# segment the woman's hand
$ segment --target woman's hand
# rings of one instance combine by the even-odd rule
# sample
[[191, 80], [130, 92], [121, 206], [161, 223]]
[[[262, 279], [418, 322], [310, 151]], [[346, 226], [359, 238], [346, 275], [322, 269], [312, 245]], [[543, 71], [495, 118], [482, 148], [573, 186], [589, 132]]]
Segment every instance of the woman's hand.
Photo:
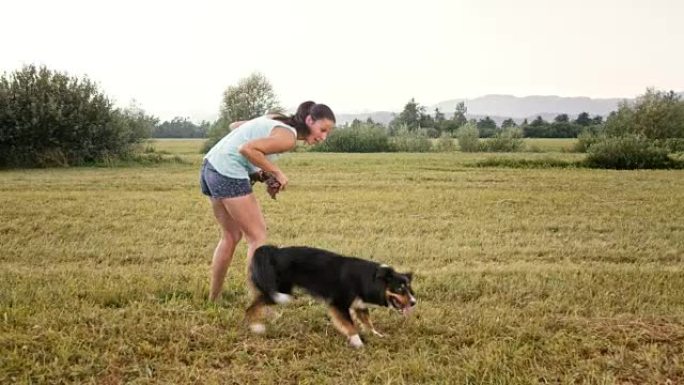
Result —
[[277, 172], [280, 174], [280, 180], [276, 175], [276, 171], [261, 171], [258, 173], [261, 181], [265, 183], [267, 192], [271, 198], [275, 200], [277, 195], [282, 189], [283, 184], [281, 184], [281, 180], [285, 179], [284, 183], [287, 184], [287, 179], [282, 172], [278, 170]]
[[286, 175], [280, 170], [277, 170], [273, 172], [273, 173], [280, 185], [278, 192], [279, 191], [284, 191], [289, 181]]

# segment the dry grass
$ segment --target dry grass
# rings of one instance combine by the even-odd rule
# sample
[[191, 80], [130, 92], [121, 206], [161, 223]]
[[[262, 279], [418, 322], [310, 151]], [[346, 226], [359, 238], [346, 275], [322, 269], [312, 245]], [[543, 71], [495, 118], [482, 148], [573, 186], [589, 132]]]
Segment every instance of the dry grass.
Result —
[[567, 152], [572, 150], [574, 146], [578, 139], [572, 138], [525, 138], [524, 141], [528, 150], [537, 150], [541, 152]]
[[[297, 153], [287, 155], [280, 161], [292, 184], [275, 202], [268, 199], [262, 188], [258, 189], [273, 243], [317, 246], [385, 262], [416, 273], [415, 286], [420, 305], [413, 318], [406, 320], [384, 308], [372, 311], [376, 325], [388, 338], [367, 337], [364, 351], [349, 350], [327, 319], [325, 308], [305, 297], [279, 309], [280, 317], [263, 337], [250, 336], [241, 320], [248, 298], [244, 285], [244, 245], [239, 248], [219, 305], [207, 304], [209, 261], [219, 233], [197, 184], [200, 141], [157, 141], [156, 147], [180, 155], [193, 164], [169, 164], [150, 167], [56, 169], [1, 172], [0, 186], [0, 383], [57, 383], [348, 384], [485, 383], [507, 384], [572, 383], [603, 384], [684, 383], [684, 171], [608, 171], [577, 169], [541, 169], [527, 170], [469, 167], [487, 154], [339, 154]], [[557, 153], [558, 158], [571, 159], [577, 155]]]

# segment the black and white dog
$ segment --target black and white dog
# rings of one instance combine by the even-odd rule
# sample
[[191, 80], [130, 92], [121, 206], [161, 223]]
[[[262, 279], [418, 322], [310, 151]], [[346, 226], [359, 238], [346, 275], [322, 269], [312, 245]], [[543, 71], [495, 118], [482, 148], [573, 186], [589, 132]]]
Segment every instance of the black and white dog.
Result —
[[246, 318], [251, 330], [256, 333], [262, 333], [266, 330], [262, 320], [263, 309], [268, 305], [289, 302], [294, 287], [302, 288], [314, 297], [324, 300], [328, 304], [333, 323], [338, 330], [346, 336], [353, 347], [362, 347], [363, 343], [354, 324], [354, 317], [360, 322], [365, 330], [369, 330], [376, 335], [383, 336], [372, 326], [367, 305], [389, 306], [407, 315], [417, 302], [411, 287], [412, 273], [399, 273], [388, 266], [358, 258], [342, 256], [329, 251], [307, 247], [278, 247], [266, 245], [256, 250], [251, 262], [249, 276], [256, 296], [246, 312]]

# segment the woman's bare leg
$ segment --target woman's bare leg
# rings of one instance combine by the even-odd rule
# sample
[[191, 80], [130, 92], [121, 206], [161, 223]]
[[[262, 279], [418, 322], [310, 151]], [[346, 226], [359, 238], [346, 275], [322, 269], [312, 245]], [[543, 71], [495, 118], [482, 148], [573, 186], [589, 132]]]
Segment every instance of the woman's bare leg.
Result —
[[214, 215], [221, 228], [221, 238], [215, 249], [212, 261], [211, 271], [210, 292], [209, 297], [210, 301], [216, 301], [220, 294], [223, 285], [227, 270], [232, 260], [235, 249], [241, 238], [241, 231], [239, 225], [231, 217], [224, 206], [221, 200], [212, 198], [211, 201]]
[[223, 205], [233, 221], [238, 225], [248, 244], [248, 250], [246, 263], [248, 267], [255, 250], [266, 242], [267, 233], [265, 221], [259, 204], [253, 193], [239, 197], [222, 199]]

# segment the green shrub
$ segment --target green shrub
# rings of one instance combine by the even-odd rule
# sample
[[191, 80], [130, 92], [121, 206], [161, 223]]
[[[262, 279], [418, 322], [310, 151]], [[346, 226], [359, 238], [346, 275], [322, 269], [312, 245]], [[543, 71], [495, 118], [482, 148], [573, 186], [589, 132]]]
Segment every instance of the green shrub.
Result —
[[599, 126], [590, 126], [584, 128], [577, 137], [577, 140], [570, 150], [572, 152], [587, 152], [587, 149], [593, 144], [605, 138], [606, 134], [604, 130]]
[[312, 151], [331, 152], [366, 153], [375, 152], [388, 152], [392, 150], [387, 133], [380, 127], [362, 125], [354, 128], [343, 128], [335, 130], [328, 137], [325, 142], [312, 148]]
[[620, 137], [615, 137], [603, 138], [590, 146], [587, 151], [588, 155], [585, 161], [587, 166], [597, 168], [622, 169], [653, 169], [674, 167], [673, 163], [669, 157], [666, 149], [657, 146], [653, 141], [642, 137], [631, 135]]
[[114, 109], [108, 98], [98, 90], [95, 84], [86, 78], [80, 79], [30, 65], [9, 75], [0, 76], [0, 167], [27, 167], [66, 166], [101, 161], [130, 154], [138, 143], [147, 137], [156, 123], [156, 119], [145, 115], [140, 109], [132, 108], [124, 110]]
[[669, 139], [656, 140], [655, 143], [656, 145], [665, 149], [670, 153], [677, 153], [684, 152], [684, 138], [667, 138]]
[[646, 93], [638, 97], [632, 102], [624, 101], [619, 104], [618, 109], [607, 118], [605, 125], [605, 130], [608, 135], [613, 137], [629, 135], [636, 135], [652, 139], [684, 138], [684, 101], [680, 100], [680, 96], [672, 91], [666, 92], [653, 89], [647, 89]]
[[479, 131], [477, 127], [474, 123], [467, 123], [459, 128], [456, 133], [460, 150], [466, 152], [476, 152], [480, 150], [479, 137]]
[[435, 139], [440, 137], [440, 130], [434, 127], [426, 127], [428, 128], [423, 128], [421, 131], [425, 133], [423, 134], [429, 138]]
[[493, 137], [480, 143], [480, 150], [486, 152], [515, 152], [523, 150], [524, 143], [522, 137], [522, 130], [518, 128], [509, 128], [495, 134]]
[[442, 152], [452, 152], [456, 150], [456, 145], [452, 136], [447, 133], [443, 133], [437, 141], [435, 145], [435, 151]]
[[584, 130], [578, 135], [577, 140], [573, 146], [572, 149], [573, 152], [586, 153], [589, 147], [595, 143], [605, 138], [605, 135], [599, 135], [595, 134], [588, 130]]
[[390, 137], [383, 128], [373, 125], [363, 124], [346, 128], [341, 128], [336, 130], [329, 136], [325, 142], [319, 145], [312, 147], [310, 151], [331, 152], [365, 153], [376, 152], [428, 152], [432, 150], [432, 144], [429, 138], [426, 136], [424, 131], [403, 132], [399, 135]]

